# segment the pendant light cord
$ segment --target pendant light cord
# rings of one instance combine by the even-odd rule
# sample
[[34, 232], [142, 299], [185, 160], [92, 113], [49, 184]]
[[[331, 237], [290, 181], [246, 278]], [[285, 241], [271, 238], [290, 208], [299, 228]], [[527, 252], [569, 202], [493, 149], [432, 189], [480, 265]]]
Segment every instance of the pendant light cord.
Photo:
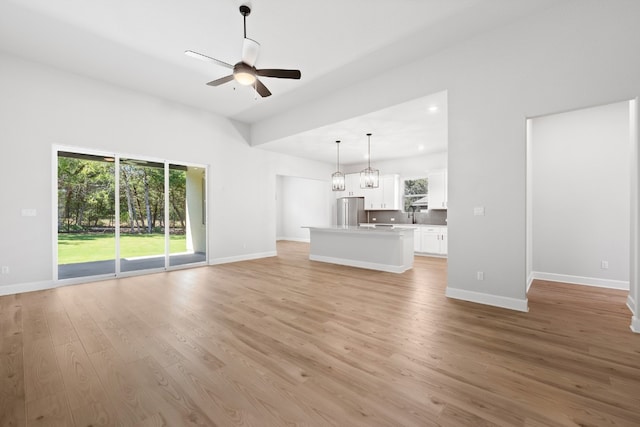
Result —
[[368, 138], [368, 168], [371, 169], [370, 164], [370, 157], [371, 159], [370, 152], [370, 136], [373, 134], [369, 133], [367, 134]]

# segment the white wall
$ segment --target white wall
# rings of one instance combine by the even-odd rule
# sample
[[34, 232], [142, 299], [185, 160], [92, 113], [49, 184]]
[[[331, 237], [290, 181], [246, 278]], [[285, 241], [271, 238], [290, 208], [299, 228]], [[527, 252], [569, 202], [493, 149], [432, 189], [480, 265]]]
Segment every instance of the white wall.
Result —
[[[533, 236], [533, 272], [534, 278], [629, 289], [630, 191], [629, 157], [630, 153], [629, 116], [629, 102], [621, 102], [603, 106], [531, 119]], [[609, 269], [601, 269], [602, 260], [608, 261]]]
[[[303, 107], [262, 121], [251, 128], [252, 143], [258, 144], [327, 124], [328, 120], [337, 121], [444, 90], [448, 90], [449, 136], [448, 164], [449, 230], [448, 279], [447, 296], [527, 311], [525, 255], [525, 190], [526, 118], [631, 99], [640, 93], [640, 45], [640, 2], [632, 0], [584, 0], [562, 4], [492, 32], [474, 38], [413, 63], [404, 64], [358, 84], [343, 88]], [[473, 216], [475, 206], [485, 206], [486, 216]], [[477, 271], [484, 271], [484, 281], [475, 280]]]
[[335, 199], [332, 193], [329, 180], [320, 180], [286, 176], [279, 176], [278, 179], [281, 183], [281, 190], [277, 195], [279, 208], [277, 221], [280, 225], [280, 229], [277, 235], [277, 240], [309, 241], [309, 230], [301, 227], [306, 226], [316, 226], [325, 227], [331, 225], [332, 208], [335, 203]]
[[285, 177], [278, 175], [276, 178], [276, 236], [279, 241], [284, 234], [283, 209], [284, 211], [283, 186], [283, 182]]
[[638, 281], [640, 275], [639, 270], [640, 265], [639, 252], [640, 241], [638, 233], [640, 229], [640, 174], [639, 170], [640, 162], [640, 136], [639, 132], [640, 118], [640, 112], [638, 104], [639, 99], [637, 97], [630, 102], [630, 115], [629, 113], [631, 146], [630, 153], [630, 182], [631, 194], [630, 201], [631, 205], [630, 214], [631, 219], [630, 224], [631, 233], [630, 250], [630, 290], [627, 301], [627, 304], [633, 315], [632, 317], [631, 328], [635, 333], [640, 333], [640, 314], [638, 311], [638, 305], [640, 302], [640, 285]]
[[[0, 53], [0, 115], [2, 122], [0, 129], [0, 237], [0, 265], [10, 267], [10, 274], [0, 275], [0, 294], [50, 286], [53, 268], [53, 249], [52, 174], [52, 145], [57, 144], [188, 163], [210, 164], [208, 180], [209, 244], [211, 262], [220, 262], [275, 254], [276, 228], [275, 183], [277, 174], [324, 179], [332, 173], [332, 166], [251, 148], [244, 140], [237, 124], [205, 112], [9, 56]], [[37, 208], [37, 217], [21, 217], [21, 208]], [[261, 211], [261, 221], [255, 221], [256, 205]]]

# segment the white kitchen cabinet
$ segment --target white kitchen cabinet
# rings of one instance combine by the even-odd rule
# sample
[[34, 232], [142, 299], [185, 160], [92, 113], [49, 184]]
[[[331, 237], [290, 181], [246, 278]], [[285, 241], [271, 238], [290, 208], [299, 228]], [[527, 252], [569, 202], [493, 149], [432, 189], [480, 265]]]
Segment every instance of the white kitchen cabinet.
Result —
[[445, 255], [449, 254], [448, 253], [448, 235], [447, 230], [445, 227], [441, 235], [440, 244], [440, 254]]
[[447, 229], [444, 227], [430, 227], [422, 227], [421, 232], [421, 245], [420, 252], [425, 253], [441, 255], [446, 255], [448, 248]]
[[421, 252], [430, 253], [438, 253], [440, 249], [439, 239], [439, 235], [437, 231], [433, 231], [430, 229], [428, 230], [423, 228], [421, 238]]
[[347, 174], [345, 178], [345, 188], [347, 193], [346, 197], [363, 197], [364, 190], [360, 188], [360, 176], [359, 172], [354, 174]]
[[360, 173], [354, 174], [345, 174], [345, 190], [335, 192], [336, 198], [349, 197], [363, 197], [364, 190], [360, 188]]
[[421, 232], [420, 228], [415, 228], [414, 231], [414, 252], [422, 252], [422, 245]]
[[400, 210], [400, 195], [399, 190], [400, 179], [399, 175], [382, 175], [380, 179], [378, 188], [362, 190], [365, 198], [365, 210]]
[[413, 229], [414, 233], [414, 252], [422, 252], [421, 248], [422, 248], [421, 226], [417, 225], [409, 224], [405, 224], [407, 225], [394, 225], [394, 228], [402, 228], [406, 229], [409, 228]]
[[447, 209], [448, 198], [447, 181], [447, 169], [443, 170], [435, 171], [428, 174], [428, 209], [439, 209], [443, 210]]

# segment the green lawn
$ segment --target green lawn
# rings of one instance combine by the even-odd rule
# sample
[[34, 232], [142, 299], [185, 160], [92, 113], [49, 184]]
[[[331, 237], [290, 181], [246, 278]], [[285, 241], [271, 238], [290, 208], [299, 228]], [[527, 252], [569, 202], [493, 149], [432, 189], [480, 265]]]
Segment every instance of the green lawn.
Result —
[[[115, 258], [115, 236], [111, 234], [88, 234], [80, 233], [74, 234], [58, 233], [58, 264], [66, 264], [88, 262], [104, 260], [110, 260]], [[164, 234], [141, 234], [139, 235], [120, 235], [120, 258], [126, 258], [164, 254]], [[170, 235], [170, 253], [186, 252], [186, 235]]]

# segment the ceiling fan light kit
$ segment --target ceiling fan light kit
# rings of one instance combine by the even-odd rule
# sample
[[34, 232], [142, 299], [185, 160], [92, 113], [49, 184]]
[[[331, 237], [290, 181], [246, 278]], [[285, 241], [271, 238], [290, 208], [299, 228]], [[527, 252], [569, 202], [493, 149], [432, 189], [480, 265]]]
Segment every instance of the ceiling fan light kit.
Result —
[[379, 170], [371, 168], [370, 142], [371, 133], [367, 133], [368, 141], [368, 167], [362, 170], [360, 174], [360, 187], [363, 189], [379, 188]]
[[259, 52], [260, 44], [256, 41], [247, 37], [246, 32], [246, 18], [251, 12], [249, 5], [241, 5], [239, 9], [244, 21], [244, 36], [242, 52], [242, 60], [234, 65], [228, 63], [190, 50], [185, 51], [186, 55], [202, 60], [215, 63], [220, 66], [234, 70], [232, 74], [227, 76], [222, 77], [207, 83], [210, 86], [218, 86], [233, 80], [244, 86], [253, 86], [257, 93], [262, 97], [267, 97], [272, 94], [269, 90], [258, 78], [258, 76], [265, 77], [292, 79], [301, 79], [301, 72], [298, 70], [274, 69], [256, 69], [255, 64], [257, 60]]
[[252, 85], [256, 82], [257, 78], [254, 69], [246, 64], [241, 62], [234, 66], [233, 74], [233, 78], [240, 84], [246, 86]]

